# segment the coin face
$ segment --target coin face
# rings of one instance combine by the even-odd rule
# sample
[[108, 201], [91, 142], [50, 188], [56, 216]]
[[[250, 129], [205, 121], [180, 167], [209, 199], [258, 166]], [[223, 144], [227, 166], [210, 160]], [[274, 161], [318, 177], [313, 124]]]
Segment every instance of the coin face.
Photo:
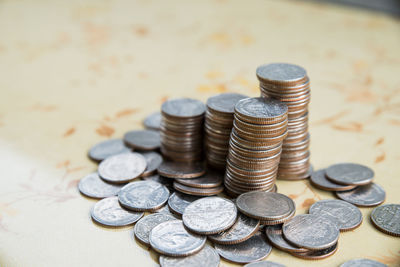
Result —
[[171, 178], [195, 178], [201, 176], [206, 173], [205, 167], [203, 162], [199, 162], [187, 163], [182, 162], [164, 161], [158, 168], [158, 173], [163, 176]]
[[337, 250], [337, 248], [338, 246], [336, 242], [334, 245], [328, 248], [320, 250], [309, 251], [305, 252], [291, 252], [290, 254], [296, 257], [309, 260], [315, 260], [324, 259], [334, 254]]
[[368, 167], [359, 164], [349, 163], [342, 163], [336, 164], [331, 166], [326, 169], [326, 174], [328, 179], [335, 183], [347, 185], [363, 185], [371, 183], [374, 177], [374, 171]]
[[375, 206], [380, 204], [384, 202], [386, 194], [383, 188], [377, 184], [372, 183], [367, 185], [359, 186], [352, 190], [336, 192], [337, 197], [341, 199], [357, 206], [367, 207], [371, 206]]
[[214, 234], [219, 233], [231, 227], [235, 223], [237, 215], [237, 210], [235, 204], [230, 200], [219, 197], [206, 197], [197, 200], [188, 205], [184, 211], [182, 218], [185, 226], [190, 230], [196, 233], [201, 234]]
[[197, 178], [187, 179], [177, 179], [177, 183], [178, 182], [184, 185], [199, 188], [209, 188], [216, 187], [221, 185], [223, 180], [223, 173], [211, 170], [208, 170], [207, 173], [202, 176]]
[[298, 247], [291, 244], [287, 242], [283, 235], [282, 229], [282, 225], [272, 225], [270, 226], [266, 226], [265, 230], [267, 238], [272, 244], [274, 246], [281, 250], [289, 252], [305, 252], [309, 250], [307, 249]]
[[315, 203], [310, 207], [309, 212], [311, 214], [322, 215], [329, 218], [333, 221], [335, 221], [340, 231], [346, 231], [354, 229], [358, 227], [362, 222], [362, 215], [360, 210], [355, 206], [347, 202], [341, 200], [331, 199], [324, 199], [326, 200], [321, 200]]
[[207, 107], [215, 111], [223, 113], [229, 113], [233, 114], [234, 112], [234, 108], [237, 102], [243, 99], [248, 97], [246, 96], [241, 94], [233, 93], [221, 93], [223, 94], [216, 95], [207, 99]]
[[145, 158], [146, 162], [146, 167], [145, 171], [141, 174], [142, 177], [149, 176], [155, 173], [160, 164], [163, 162], [163, 158], [162, 157], [159, 153], [151, 151], [149, 152], [144, 152], [140, 154]]
[[273, 64], [268, 64], [260, 66], [256, 69], [256, 74], [259, 79], [263, 81], [272, 81], [279, 82], [283, 83], [294, 82], [298, 81], [304, 78], [307, 74], [305, 69], [297, 65], [284, 63], [271, 63]]
[[160, 134], [158, 131], [150, 130], [133, 130], [135, 131], [130, 131], [125, 134], [124, 137], [124, 142], [129, 146], [135, 149], [148, 151], [151, 150], [155, 150], [160, 148]]
[[400, 204], [387, 204], [374, 208], [371, 214], [371, 220], [376, 227], [378, 229], [385, 233], [395, 236], [400, 236]]
[[162, 255], [159, 258], [160, 265], [163, 267], [201, 267], [205, 266], [210, 267], [218, 267], [220, 262], [220, 258], [218, 254], [211, 246], [205, 244], [204, 248], [197, 253], [193, 255], [185, 257], [170, 257]]
[[282, 228], [284, 236], [289, 242], [297, 246], [305, 248], [312, 250], [320, 250], [328, 248], [334, 245], [337, 241], [339, 237], [339, 230], [335, 222], [327, 217], [325, 217], [313, 214], [303, 214], [296, 216], [291, 220], [284, 223]]
[[365, 266], [372, 267], [387, 267], [387, 265], [370, 259], [354, 259], [347, 261], [339, 266], [342, 267], [367, 267]]
[[343, 185], [334, 183], [327, 179], [325, 173], [325, 169], [324, 169], [313, 172], [311, 175], [311, 179], [310, 180], [311, 182], [314, 186], [323, 190], [330, 191], [344, 191], [353, 189], [357, 186], [355, 185]]
[[174, 99], [166, 101], [163, 103], [161, 108], [162, 112], [170, 116], [175, 117], [194, 117], [203, 115], [205, 112], [205, 105], [200, 101], [195, 99], [185, 98], [177, 98], [179, 99]]
[[110, 156], [131, 151], [131, 148], [127, 147], [121, 139], [111, 139], [99, 143], [95, 145], [89, 150], [88, 155], [89, 157], [95, 161], [101, 161]]
[[94, 205], [91, 210], [91, 216], [94, 221], [103, 225], [108, 226], [117, 227], [129, 225], [134, 223], [141, 218], [145, 214], [142, 212], [135, 212], [127, 210], [121, 207], [118, 201], [118, 197], [110, 197], [101, 200]]
[[183, 193], [191, 195], [200, 196], [209, 196], [216, 195], [222, 192], [223, 192], [224, 188], [223, 186], [219, 186], [211, 188], [200, 188], [192, 187], [181, 184], [177, 182], [174, 182], [173, 185], [174, 189]]
[[100, 180], [100, 178], [96, 172], [95, 172], [88, 175], [81, 179], [78, 185], [78, 188], [81, 193], [89, 197], [96, 198], [100, 199], [117, 195], [120, 190], [123, 186], [124, 185], [112, 184], [104, 182], [101, 178]]
[[161, 112], [158, 111], [151, 114], [144, 119], [143, 123], [146, 128], [154, 130], [160, 130], [161, 118]]
[[146, 161], [144, 157], [140, 154], [135, 152], [129, 153], [124, 153], [111, 156], [102, 161], [99, 165], [98, 169], [98, 173], [101, 178], [106, 181], [112, 183], [126, 183], [138, 177], [143, 173], [146, 168]]
[[148, 181], [143, 181], [133, 182], [128, 184], [122, 188], [118, 195], [119, 200], [121, 205], [126, 208], [131, 210], [142, 211], [150, 211], [155, 210], [163, 206], [167, 201], [169, 196], [169, 192], [167, 188], [163, 185], [157, 182], [146, 180]]
[[219, 255], [231, 262], [239, 263], [243, 264], [257, 261], [261, 260], [265, 258], [271, 253], [272, 247], [267, 243], [265, 236], [261, 232], [257, 232], [256, 234], [249, 239], [241, 243], [233, 245], [229, 245], [215, 244], [215, 248]]
[[151, 230], [149, 238], [151, 247], [156, 251], [161, 254], [174, 257], [184, 256], [188, 256], [194, 254], [199, 251], [204, 247], [206, 240], [205, 236], [196, 235], [188, 232], [183, 225], [182, 220], [172, 220], [157, 225]]
[[251, 263], [244, 265], [244, 267], [285, 267], [285, 265], [282, 265], [282, 264], [270, 261], [262, 261], [258, 262]]
[[288, 110], [286, 105], [279, 101], [271, 98], [265, 98], [260, 97], [256, 98], [248, 98], [241, 100], [237, 103], [235, 107], [235, 111], [247, 117], [258, 119], [266, 119], [280, 117], [285, 115]]
[[239, 210], [243, 213], [251, 217], [261, 220], [278, 220], [286, 217], [295, 211], [295, 206], [294, 201], [282, 194], [278, 193], [258, 191], [253, 191], [242, 194], [238, 197], [236, 202]]
[[212, 242], [222, 244], [236, 244], [244, 241], [252, 237], [256, 233], [259, 228], [260, 222], [257, 220], [249, 217], [243, 214], [239, 214], [237, 220], [233, 226], [227, 230], [217, 234], [212, 235], [208, 235], [208, 237]]
[[152, 229], [159, 224], [163, 222], [175, 220], [177, 219], [171, 215], [167, 214], [159, 213], [155, 213], [146, 216], [141, 219], [135, 224], [134, 231], [135, 238], [142, 243], [146, 245], [150, 245], [149, 240], [149, 236]]
[[177, 214], [182, 215], [185, 209], [188, 205], [196, 200], [197, 200], [201, 197], [186, 194], [178, 192], [174, 192], [169, 198], [168, 201], [168, 205], [173, 212]]

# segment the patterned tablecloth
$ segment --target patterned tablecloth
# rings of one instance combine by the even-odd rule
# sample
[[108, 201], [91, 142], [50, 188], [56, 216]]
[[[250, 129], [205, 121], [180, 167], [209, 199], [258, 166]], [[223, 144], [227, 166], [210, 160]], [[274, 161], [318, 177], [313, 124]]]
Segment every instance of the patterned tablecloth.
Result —
[[[166, 98], [183, 96], [194, 97], [204, 101], [214, 93], [233, 91], [258, 97], [259, 93], [255, 70], [258, 65], [271, 62], [290, 62], [306, 67], [312, 83], [312, 101], [310, 107], [310, 122], [312, 162], [316, 170], [338, 162], [357, 162], [370, 166], [376, 172], [376, 181], [387, 190], [386, 203], [400, 203], [400, 130], [400, 20], [384, 15], [311, 2], [283, 1], [235, 1], [227, 0], [193, 1], [116, 1], [46, 1], [5, 0], [0, 2], [0, 152], [0, 266], [157, 266], [157, 255], [139, 244], [132, 238], [132, 227], [119, 230], [105, 229], [93, 224], [89, 216], [89, 209], [96, 202], [80, 196], [76, 186], [80, 178], [96, 169], [96, 165], [86, 157], [87, 149], [97, 142], [113, 137], [120, 137], [128, 130], [141, 128], [142, 118], [158, 109]], [[392, 266], [400, 266], [400, 239], [383, 234], [374, 228], [369, 221], [370, 208], [361, 208], [365, 220], [359, 229], [341, 234], [337, 254], [323, 261], [307, 262], [275, 249], [267, 259], [291, 266], [336, 266], [345, 261], [359, 256], [374, 259]], [[313, 202], [335, 196], [314, 188], [306, 181], [293, 182], [277, 181], [279, 192], [289, 195], [297, 204], [297, 214], [304, 213]], [[220, 266], [231, 266], [225, 260]]]

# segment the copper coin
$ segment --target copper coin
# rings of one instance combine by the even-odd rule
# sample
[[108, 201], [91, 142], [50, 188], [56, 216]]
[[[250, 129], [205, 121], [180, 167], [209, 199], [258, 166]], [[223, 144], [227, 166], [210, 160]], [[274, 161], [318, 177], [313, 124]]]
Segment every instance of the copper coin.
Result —
[[311, 174], [311, 178], [310, 181], [312, 185], [320, 189], [328, 191], [344, 191], [353, 189], [357, 186], [353, 185], [342, 185], [334, 183], [327, 179], [325, 173], [325, 169], [320, 169], [322, 170], [315, 171]]
[[221, 185], [223, 181], [223, 173], [212, 170], [208, 170], [206, 174], [197, 178], [187, 179], [177, 179], [176, 181], [183, 185], [200, 188], [211, 188], [216, 187]]
[[374, 171], [368, 167], [359, 164], [351, 163], [340, 163], [331, 166], [326, 169], [326, 175], [328, 179], [335, 183], [347, 185], [363, 185], [371, 183], [374, 177]]
[[145, 158], [147, 165], [145, 170], [142, 174], [141, 176], [144, 177], [149, 176], [155, 173], [160, 164], [163, 162], [163, 158], [162, 157], [159, 153], [151, 151], [149, 152], [144, 152], [140, 154]]
[[191, 178], [196, 178], [202, 176], [206, 171], [205, 167], [203, 162], [199, 162], [187, 163], [168, 161], [164, 161], [157, 169], [159, 174], [166, 177], [171, 178], [180, 178], [184, 179]]
[[124, 143], [122, 139], [111, 139], [99, 143], [95, 145], [89, 150], [88, 155], [92, 160], [97, 161], [101, 161], [110, 156], [122, 153], [130, 152], [131, 148], [127, 147]]
[[159, 148], [160, 146], [160, 134], [158, 131], [148, 130], [134, 130], [136, 131], [131, 131], [127, 132], [124, 136], [124, 142], [129, 146], [134, 148], [135, 149], [148, 151], [151, 150], [155, 150]]
[[216, 195], [220, 193], [224, 190], [224, 187], [223, 186], [219, 186], [211, 188], [200, 188], [192, 187], [181, 184], [177, 182], [174, 182], [173, 185], [174, 189], [183, 193], [191, 195], [200, 196], [209, 196]]

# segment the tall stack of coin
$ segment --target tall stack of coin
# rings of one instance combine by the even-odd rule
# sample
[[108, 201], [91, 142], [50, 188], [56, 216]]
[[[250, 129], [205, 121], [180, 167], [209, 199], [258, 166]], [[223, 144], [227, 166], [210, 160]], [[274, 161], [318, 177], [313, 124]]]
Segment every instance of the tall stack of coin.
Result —
[[285, 103], [288, 108], [288, 133], [286, 138], [283, 143], [281, 159], [279, 166], [278, 179], [295, 180], [307, 178], [310, 176], [310, 165], [309, 160], [310, 156], [309, 147], [310, 137], [308, 131], [308, 105], [310, 101], [310, 81], [304, 68], [296, 65], [281, 63], [272, 63], [274, 64], [263, 65], [257, 68], [256, 74], [260, 82], [261, 96], [275, 98]]
[[218, 169], [225, 169], [226, 163], [226, 158], [228, 153], [230, 134], [232, 129], [234, 116], [234, 107], [238, 101], [247, 97], [243, 95], [235, 93], [224, 93], [209, 98], [206, 105], [207, 109], [205, 119], [205, 142], [206, 158], [209, 165]]
[[226, 171], [224, 182], [227, 192], [232, 195], [238, 195], [245, 192], [252, 191], [273, 191], [279, 163], [282, 148], [282, 142], [287, 134], [287, 115], [288, 109], [286, 105], [278, 100], [259, 97], [260, 98], [249, 98], [241, 100], [235, 106], [234, 122], [230, 140]]
[[203, 145], [203, 126], [205, 109], [205, 105], [201, 102], [197, 100], [188, 98], [180, 98], [178, 99], [168, 100], [162, 104], [161, 111], [162, 115], [161, 128], [161, 153], [167, 158], [176, 161], [183, 161], [190, 162], [202, 159], [203, 153], [202, 149]]

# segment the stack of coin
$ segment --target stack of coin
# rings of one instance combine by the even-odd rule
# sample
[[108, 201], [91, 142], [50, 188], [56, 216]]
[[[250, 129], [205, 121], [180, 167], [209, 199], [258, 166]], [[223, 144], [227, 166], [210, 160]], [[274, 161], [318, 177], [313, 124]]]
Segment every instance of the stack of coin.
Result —
[[257, 68], [256, 74], [260, 82], [261, 95], [265, 97], [273, 97], [285, 103], [288, 108], [288, 133], [286, 138], [283, 143], [281, 159], [279, 166], [278, 178], [288, 180], [296, 180], [310, 177], [310, 165], [309, 161], [310, 155], [309, 149], [310, 137], [308, 131], [308, 105], [310, 101], [310, 81], [305, 70], [301, 67], [296, 65], [281, 63], [272, 63], [274, 64], [263, 65]]
[[178, 99], [168, 100], [162, 104], [161, 113], [162, 113], [161, 130], [161, 153], [167, 158], [176, 161], [183, 161], [188, 162], [201, 160], [203, 156], [202, 146], [203, 148], [203, 126], [205, 109], [205, 105], [200, 101], [188, 98], [180, 98]]
[[247, 97], [243, 95], [235, 93], [224, 93], [209, 98], [206, 103], [207, 108], [205, 120], [205, 142], [206, 158], [209, 165], [218, 169], [225, 169], [226, 163], [226, 159], [228, 152], [230, 135], [233, 124], [234, 114], [234, 107], [238, 101]]
[[224, 183], [228, 194], [235, 196], [248, 191], [273, 191], [278, 168], [282, 146], [282, 142], [287, 134], [287, 115], [288, 109], [286, 105], [279, 101], [271, 98], [260, 98], [249, 98], [241, 100], [236, 104], [235, 109], [233, 128], [231, 134], [228, 157]]

